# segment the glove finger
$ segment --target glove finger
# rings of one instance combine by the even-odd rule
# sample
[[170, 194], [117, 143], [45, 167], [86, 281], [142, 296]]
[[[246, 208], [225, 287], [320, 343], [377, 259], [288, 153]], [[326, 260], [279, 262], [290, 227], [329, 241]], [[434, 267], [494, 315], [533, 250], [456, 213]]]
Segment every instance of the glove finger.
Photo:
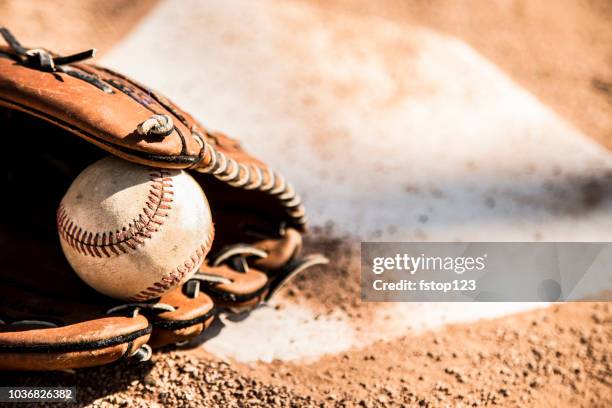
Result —
[[242, 272], [237, 271], [224, 264], [214, 267], [205, 264], [200, 268], [200, 272], [193, 277], [202, 282], [202, 291], [205, 291], [214, 301], [216, 306], [220, 309], [227, 309], [233, 312], [238, 313], [255, 308], [264, 298], [268, 290], [268, 278], [266, 274], [256, 269], [250, 268], [246, 271]]
[[301, 234], [294, 229], [288, 228], [277, 238], [269, 238], [255, 242], [251, 245], [243, 244], [230, 245], [217, 252], [213, 259], [213, 266], [205, 263], [200, 269], [200, 273], [194, 277], [203, 281], [203, 289], [212, 296], [216, 304], [225, 309], [236, 312], [241, 312], [252, 309], [264, 301], [268, 300], [289, 280], [309, 267], [327, 263], [327, 259], [319, 255], [312, 255], [304, 257], [299, 256], [302, 245]]
[[161, 304], [170, 306], [172, 309], [149, 317], [153, 327], [153, 330], [148, 344], [155, 349], [169, 344], [173, 344], [185, 342], [201, 334], [213, 321], [216, 311], [212, 298], [205, 293], [198, 290], [188, 282], [181, 287], [176, 288], [162, 296], [158, 301]]
[[43, 328], [34, 321], [13, 322], [13, 324], [0, 324], [0, 370], [52, 370], [87, 367], [106, 364], [136, 354], [149, 338], [151, 329], [146, 318], [138, 316], [134, 318], [120, 317], [109, 317], [53, 328]]
[[258, 268], [262, 270], [271, 272], [280, 270], [289, 262], [298, 256], [301, 251], [302, 245], [302, 235], [296, 230], [288, 227], [280, 239], [269, 239], [256, 242], [253, 246], [266, 252], [267, 256], [263, 258], [257, 259], [252, 263]]

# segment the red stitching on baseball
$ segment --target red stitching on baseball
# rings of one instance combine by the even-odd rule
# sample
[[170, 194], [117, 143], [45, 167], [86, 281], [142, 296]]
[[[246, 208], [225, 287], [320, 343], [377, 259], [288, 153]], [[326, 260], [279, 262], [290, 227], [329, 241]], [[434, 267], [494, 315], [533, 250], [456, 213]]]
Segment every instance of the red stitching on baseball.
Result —
[[114, 231], [104, 232], [93, 232], [85, 230], [77, 225], [75, 220], [69, 218], [64, 205], [60, 204], [57, 213], [57, 225], [59, 233], [67, 244], [81, 254], [96, 257], [109, 257], [134, 250], [140, 245], [144, 245], [146, 239], [150, 239], [153, 233], [158, 231], [169, 211], [172, 207], [169, 203], [173, 202], [172, 180], [168, 171], [163, 169], [152, 169], [153, 173], [150, 174], [151, 188], [141, 214], [137, 215], [133, 222]]
[[131, 301], [140, 302], [159, 296], [175, 286], [190, 272], [197, 266], [201, 265], [209, 251], [211, 247], [214, 236], [214, 226], [211, 224], [211, 229], [205, 242], [201, 245], [181, 264], [161, 278], [160, 281], [153, 284], [136, 295], [128, 299]]

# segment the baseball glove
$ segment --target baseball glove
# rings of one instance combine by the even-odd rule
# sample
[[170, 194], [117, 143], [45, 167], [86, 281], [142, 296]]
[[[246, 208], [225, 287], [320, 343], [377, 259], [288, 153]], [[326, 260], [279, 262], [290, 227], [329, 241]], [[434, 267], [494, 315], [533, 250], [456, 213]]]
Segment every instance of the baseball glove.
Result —
[[[285, 281], [307, 267], [326, 262], [319, 255], [299, 256], [306, 221], [300, 199], [283, 177], [243, 150], [238, 142], [223, 134], [209, 131], [162, 95], [111, 70], [81, 62], [94, 56], [94, 49], [65, 57], [46, 50], [25, 48], [4, 28], [0, 33], [8, 45], [0, 47], [0, 121], [3, 143], [0, 177], [4, 193], [0, 205], [3, 216], [0, 225], [0, 369], [47, 370], [101, 365], [126, 357], [144, 360], [150, 356], [151, 348], [187, 341], [205, 330], [219, 311], [236, 313], [250, 310], [271, 297]], [[157, 168], [189, 170], [206, 192], [215, 225], [215, 236], [199, 273], [179, 287], [151, 301], [124, 303], [99, 294], [78, 279], [64, 257], [59, 244], [55, 211], [70, 183], [85, 167], [109, 154], [133, 162]]]

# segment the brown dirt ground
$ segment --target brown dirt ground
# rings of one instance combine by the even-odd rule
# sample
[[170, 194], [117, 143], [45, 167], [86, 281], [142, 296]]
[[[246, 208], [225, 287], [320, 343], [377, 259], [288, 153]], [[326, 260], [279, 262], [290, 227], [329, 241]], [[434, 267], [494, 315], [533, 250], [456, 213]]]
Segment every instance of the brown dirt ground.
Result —
[[[409, 1], [381, 0], [374, 2], [363, 0], [292, 0], [314, 3], [334, 12], [375, 15], [405, 24], [427, 27], [465, 41], [588, 136], [612, 149], [612, 23], [612, 3], [608, 0], [565, 0], [561, 1], [499, 0], [484, 1], [456, 0]], [[0, 26], [10, 27], [24, 44], [39, 45], [65, 53], [95, 47], [101, 55], [131, 30], [156, 4], [158, 0], [113, 0], [101, 2], [94, 0], [58, 0], [34, 1], [0, 0]]]
[[299, 395], [308, 395], [334, 406], [346, 401], [347, 405], [376, 406], [485, 406], [491, 405], [544, 407], [573, 406], [603, 407], [612, 405], [612, 375], [609, 348], [612, 332], [610, 305], [606, 303], [560, 304], [544, 310], [472, 324], [454, 325], [443, 330], [390, 341], [380, 341], [362, 350], [326, 357], [312, 364], [278, 363], [239, 367], [238, 370], [272, 385], [287, 386]]
[[[472, 324], [460, 324], [385, 341], [378, 341], [365, 348], [327, 356], [313, 362], [282, 362], [246, 364], [222, 361], [199, 348], [157, 352], [150, 362], [138, 365], [125, 361], [110, 366], [80, 370], [75, 373], [0, 373], [0, 385], [77, 386], [79, 405], [102, 407], [107, 406], [262, 406], [382, 407], [389, 406], [462, 407], [494, 406], [539, 407], [604, 407], [612, 405], [612, 369], [610, 357], [610, 343], [612, 339], [612, 304], [603, 302], [593, 303], [558, 304], [549, 308]], [[333, 312], [340, 304], [356, 325], [369, 323], [377, 305], [358, 302], [358, 268], [355, 264], [355, 247], [316, 238], [316, 244], [309, 244], [307, 250], [324, 249], [334, 259], [329, 267], [316, 269], [292, 282], [282, 294], [284, 300], [306, 302], [324, 314]], [[342, 286], [342, 280], [352, 283]]]
[[[454, 325], [441, 330], [376, 343], [364, 349], [326, 357], [314, 363], [227, 364], [201, 351], [157, 353], [150, 363], [135, 366], [127, 362], [70, 373], [0, 373], [0, 384], [76, 385], [79, 390], [79, 405], [106, 406], [322, 406], [520, 406], [548, 407], [567, 406], [601, 407], [612, 406], [612, 371], [610, 365], [610, 342], [612, 335], [612, 314], [608, 303], [574, 303], [473, 324]], [[463, 39], [562, 116], [602, 144], [612, 149], [612, 3], [608, 1], [483, 1], [475, 3], [467, 0], [399, 1], [332, 0], [320, 3], [338, 12], [374, 14], [403, 23], [424, 26]], [[45, 2], [0, 0], [0, 25], [9, 26], [24, 44], [44, 46], [65, 53], [96, 47], [103, 53], [122, 38], [156, 2], [152, 0], [138, 2], [79, 0]], [[311, 248], [322, 249], [335, 260], [329, 268], [317, 270], [296, 280], [284, 293], [293, 301], [307, 302], [325, 313], [342, 308], [356, 321], [367, 322], [373, 306], [361, 304], [357, 298], [359, 287], [355, 277], [357, 249], [340, 239], [311, 241]]]
[[103, 1], [95, 0], [0, 0], [0, 25], [9, 28], [20, 42], [29, 47], [42, 47], [63, 54], [67, 54], [81, 51], [92, 48], [96, 48], [100, 56], [135, 27], [139, 20], [145, 16], [157, 2], [157, 0], [107, 0]]
[[375, 343], [364, 349], [326, 357], [314, 363], [243, 364], [222, 362], [202, 351], [195, 352], [173, 351], [156, 354], [150, 362], [138, 365], [127, 362], [70, 373], [0, 373], [0, 383], [15, 385], [77, 386], [79, 405], [102, 407], [113, 406], [145, 407], [154, 406], [222, 406], [226, 407], [259, 406], [382, 407], [386, 406], [461, 407], [497, 406], [518, 407], [607, 407], [612, 405], [612, 371], [609, 346], [612, 339], [612, 314], [608, 303], [560, 304], [543, 310], [472, 324], [453, 325], [440, 331]]
[[383, 0], [374, 2], [363, 0], [293, 0], [319, 4], [327, 10], [333, 8], [334, 12], [375, 15], [404, 24], [426, 27], [447, 35], [461, 39], [470, 45], [561, 116], [565, 118], [585, 134], [608, 148], [612, 148], [612, 41], [612, 3], [608, 0], [564, 0], [560, 1], [500, 0], [481, 1], [461, 0], [413, 0], [409, 1]]

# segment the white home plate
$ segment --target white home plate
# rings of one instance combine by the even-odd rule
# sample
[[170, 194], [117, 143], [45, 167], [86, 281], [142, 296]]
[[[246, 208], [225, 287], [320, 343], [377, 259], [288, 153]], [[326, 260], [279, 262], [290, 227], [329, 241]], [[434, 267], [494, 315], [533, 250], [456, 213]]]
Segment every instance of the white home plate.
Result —
[[[465, 43], [425, 29], [402, 25], [376, 17], [329, 12], [304, 3], [246, 0], [219, 2], [162, 2], [128, 38], [107, 55], [104, 62], [164, 92], [209, 127], [223, 130], [242, 139], [246, 148], [282, 171], [302, 194], [313, 226], [322, 226], [332, 221], [335, 233], [352, 235], [355, 240], [493, 240], [607, 241], [612, 238], [611, 202], [605, 187], [612, 172], [612, 161], [608, 153], [572, 128]], [[264, 308], [254, 311], [247, 320], [230, 324], [204, 347], [216, 354], [245, 361], [312, 357], [407, 333], [411, 329], [507, 314], [543, 304], [397, 304], [381, 308], [381, 316], [372, 327], [357, 331], [346, 316], [314, 320], [314, 312], [289, 304], [279, 310]]]
[[282, 311], [270, 306], [264, 306], [255, 310], [244, 320], [235, 322], [228, 319], [225, 315], [220, 315], [224, 325], [221, 334], [206, 341], [205, 348], [217, 356], [229, 357], [246, 362], [259, 360], [269, 362], [273, 360], [312, 359], [327, 353], [337, 353], [351, 348], [354, 344], [354, 329], [344, 315], [338, 312], [328, 316], [315, 316], [310, 310], [289, 303], [283, 306]]

